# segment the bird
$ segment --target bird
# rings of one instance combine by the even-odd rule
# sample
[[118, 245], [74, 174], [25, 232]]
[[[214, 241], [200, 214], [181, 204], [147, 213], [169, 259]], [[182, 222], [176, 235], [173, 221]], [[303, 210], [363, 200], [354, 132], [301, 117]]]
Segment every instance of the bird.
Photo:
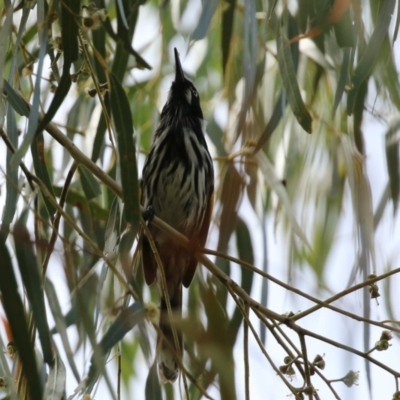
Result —
[[[175, 78], [171, 86], [167, 100], [162, 110], [158, 126], [155, 132], [151, 146], [142, 170], [142, 196], [141, 203], [149, 215], [158, 217], [189, 239], [192, 249], [204, 247], [208, 234], [212, 212], [214, 185], [214, 175], [213, 164], [205, 138], [205, 123], [201, 107], [199, 94], [192, 82], [185, 77], [177, 49], [174, 47], [175, 65]], [[157, 339], [157, 361], [160, 380], [164, 383], [175, 381], [179, 375], [179, 367], [183, 352], [182, 332], [177, 332], [178, 341], [175, 341], [172, 327], [168, 317], [167, 300], [162, 285], [162, 276], [149, 240], [153, 240], [164, 271], [167, 293], [174, 318], [182, 318], [182, 286], [188, 288], [194, 276], [198, 262], [191, 251], [179, 245], [168, 235], [149, 222], [148, 230], [151, 234], [152, 239], [144, 234], [142, 239], [142, 258], [144, 275], [147, 286], [157, 282], [160, 299], [160, 332]]]

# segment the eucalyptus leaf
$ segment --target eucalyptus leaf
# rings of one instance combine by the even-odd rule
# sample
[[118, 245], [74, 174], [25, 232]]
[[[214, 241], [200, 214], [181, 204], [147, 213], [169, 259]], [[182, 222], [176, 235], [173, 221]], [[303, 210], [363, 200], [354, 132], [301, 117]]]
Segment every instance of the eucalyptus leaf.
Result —
[[14, 228], [14, 238], [19, 269], [32, 310], [33, 315], [38, 332], [45, 362], [49, 365], [53, 365], [54, 358], [51, 341], [47, 317], [41, 280], [35, 254], [32, 247], [28, 230], [26, 226], [28, 214], [27, 208], [21, 215]]
[[303, 102], [296, 76], [296, 72], [293, 61], [290, 49], [290, 46], [283, 29], [283, 19], [278, 25], [276, 36], [278, 55], [278, 59], [283, 85], [284, 86], [289, 104], [297, 120], [306, 132], [311, 133], [312, 131], [312, 118]]
[[16, 346], [22, 365], [22, 370], [26, 378], [30, 395], [32, 399], [42, 399], [43, 390], [40, 378], [33, 344], [30, 338], [24, 307], [20, 296], [18, 292], [18, 287], [9, 252], [5, 243], [5, 238], [0, 231], [0, 249], [1, 269], [0, 290], [2, 294], [2, 304], [12, 332], [14, 342]]

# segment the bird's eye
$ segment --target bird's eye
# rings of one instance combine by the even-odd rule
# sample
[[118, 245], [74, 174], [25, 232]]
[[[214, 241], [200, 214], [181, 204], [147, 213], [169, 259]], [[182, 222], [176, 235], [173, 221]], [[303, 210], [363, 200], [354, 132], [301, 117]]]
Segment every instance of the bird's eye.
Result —
[[192, 88], [194, 89], [191, 89], [193, 96], [197, 98], [199, 97], [199, 95], [196, 89]]

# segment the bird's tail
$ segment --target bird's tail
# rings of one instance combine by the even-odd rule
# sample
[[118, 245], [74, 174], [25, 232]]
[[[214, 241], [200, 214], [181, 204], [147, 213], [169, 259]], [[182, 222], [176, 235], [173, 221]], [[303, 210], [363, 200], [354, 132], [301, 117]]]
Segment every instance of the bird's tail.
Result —
[[[182, 358], [183, 348], [182, 333], [176, 328], [176, 336], [179, 347], [177, 348], [174, 336], [173, 327], [171, 327], [170, 319], [168, 315], [167, 303], [163, 295], [161, 296], [160, 309], [160, 322], [159, 326], [162, 333], [159, 333], [157, 341], [157, 346], [158, 352], [157, 359], [160, 378], [163, 383], [175, 381], [179, 374], [179, 366], [177, 358]], [[174, 294], [170, 298], [171, 310], [174, 318], [181, 318], [182, 312], [182, 285], [179, 285]]]

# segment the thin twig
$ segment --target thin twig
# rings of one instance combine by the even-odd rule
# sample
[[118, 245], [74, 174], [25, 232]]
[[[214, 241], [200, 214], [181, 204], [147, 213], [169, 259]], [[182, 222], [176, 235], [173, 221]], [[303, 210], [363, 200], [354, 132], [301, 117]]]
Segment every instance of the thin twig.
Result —
[[296, 333], [312, 337], [316, 339], [346, 351], [354, 354], [378, 366], [389, 373], [398, 378], [400, 378], [400, 372], [393, 369], [373, 358], [364, 352], [359, 351], [351, 347], [347, 346], [335, 341], [298, 326], [299, 325], [289, 323], [288, 326], [293, 329]]
[[244, 353], [244, 359], [245, 381], [245, 394], [246, 400], [250, 400], [250, 396], [249, 377], [250, 374], [249, 369], [250, 371], [249, 364], [249, 351], [248, 347], [249, 343], [249, 337], [248, 333], [249, 327], [247, 321], [249, 318], [249, 308], [247, 304], [245, 304], [244, 307], [244, 311], [246, 315], [246, 317], [244, 321], [244, 335], [243, 339]]
[[122, 358], [121, 351], [121, 346], [119, 343], [118, 348], [119, 346], [118, 357], [118, 366], [117, 385], [117, 399], [120, 400], [121, 400], [121, 382], [122, 366], [121, 362]]
[[337, 400], [340, 400], [340, 397], [329, 380], [324, 376], [320, 370], [317, 369], [319, 368], [315, 368], [315, 371], [318, 375], [325, 383], [329, 388], [330, 389]]
[[250, 320], [247, 316], [245, 311], [242, 305], [239, 301], [236, 294], [232, 290], [231, 288], [227, 287], [227, 289], [231, 295], [231, 296], [236, 303], [237, 307], [241, 310], [242, 314], [252, 333], [262, 353], [263, 353], [267, 360], [278, 376], [280, 376], [282, 380], [291, 392], [295, 397], [296, 399], [300, 399], [298, 393], [298, 389], [293, 386], [290, 383], [277, 367], [269, 355], [257, 333]]
[[314, 399], [313, 398], [313, 392], [314, 390], [311, 382], [310, 373], [310, 369], [308, 361], [307, 348], [304, 335], [299, 334], [299, 338], [300, 342], [302, 351], [302, 357], [304, 362], [305, 376], [305, 380], [306, 386], [309, 390], [308, 396], [310, 400]]
[[386, 326], [383, 322], [374, 321], [341, 309], [329, 304], [348, 294], [395, 274], [400, 273], [400, 268], [393, 270], [351, 287], [326, 300], [320, 300], [298, 289], [279, 280], [273, 276], [244, 261], [232, 256], [216, 251], [208, 249], [202, 249], [205, 254], [214, 255], [233, 262], [246, 268], [264, 277], [283, 288], [309, 300], [317, 304], [309, 309], [291, 316], [290, 318], [296, 321], [322, 308], [326, 308], [358, 321], [367, 323], [385, 329], [391, 329], [392, 331], [400, 333], [400, 329]]
[[[59, 225], [61, 218], [61, 213], [57, 211], [53, 223], [52, 228], [53, 226], [52, 234], [50, 239], [42, 266], [42, 277], [44, 278], [46, 274], [48, 263], [53, 252], [56, 241], [58, 237], [58, 232]], [[65, 203], [68, 191], [74, 175], [78, 166], [76, 162], [74, 161], [67, 175], [62, 191], [59, 202], [59, 207], [63, 208]]]
[[[301, 353], [292, 342], [281, 328], [281, 326], [275, 321], [271, 318], [271, 322], [263, 315], [260, 312], [253, 310], [257, 317], [261, 320], [271, 333], [274, 337], [277, 342], [284, 350], [288, 355], [297, 368], [305, 382], [305, 374], [304, 369], [302, 363], [297, 358], [302, 357]], [[297, 353], [298, 356], [295, 356], [284, 340], [286, 340], [293, 348]], [[278, 330], [279, 334], [275, 331]]]

